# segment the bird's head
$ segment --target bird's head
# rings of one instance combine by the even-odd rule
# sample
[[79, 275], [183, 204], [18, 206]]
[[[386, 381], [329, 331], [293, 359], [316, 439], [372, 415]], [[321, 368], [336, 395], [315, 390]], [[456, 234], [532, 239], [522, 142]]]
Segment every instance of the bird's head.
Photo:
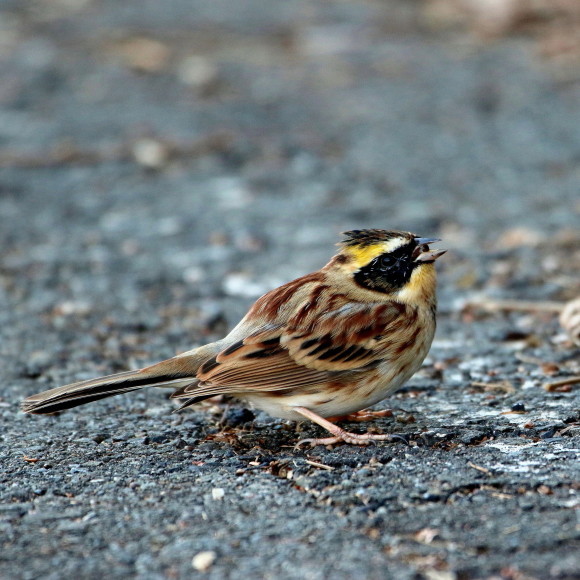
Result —
[[373, 229], [367, 230], [353, 230], [344, 233], [344, 238], [339, 245], [341, 249], [328, 266], [336, 268], [350, 276], [358, 288], [385, 295], [403, 302], [434, 299], [435, 289], [435, 273], [434, 262], [447, 251], [430, 249], [429, 245], [440, 240], [433, 238], [424, 238], [408, 232]]

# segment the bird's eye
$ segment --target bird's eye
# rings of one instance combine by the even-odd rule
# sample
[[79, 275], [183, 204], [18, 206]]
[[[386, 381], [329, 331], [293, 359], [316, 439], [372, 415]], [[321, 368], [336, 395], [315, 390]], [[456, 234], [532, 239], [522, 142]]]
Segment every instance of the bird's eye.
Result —
[[380, 266], [383, 268], [390, 268], [394, 265], [396, 261], [392, 256], [388, 255], [382, 255], [380, 259]]

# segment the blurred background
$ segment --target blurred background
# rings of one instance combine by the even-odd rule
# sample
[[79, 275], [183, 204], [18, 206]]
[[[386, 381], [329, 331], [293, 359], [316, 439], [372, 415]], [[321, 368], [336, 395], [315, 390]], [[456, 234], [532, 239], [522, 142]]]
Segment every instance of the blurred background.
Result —
[[[371, 227], [405, 229], [426, 236], [440, 236], [452, 251], [443, 261], [442, 308], [454, 308], [474, 295], [564, 300], [579, 294], [580, 85], [579, 4], [573, 1], [482, 0], [248, 1], [243, 2], [59, 0], [3, 1], [0, 14], [0, 199], [3, 292], [20, 314], [34, 318], [36, 341], [62, 341], [58, 325], [78, 333], [98, 323], [108, 337], [117, 323], [106, 316], [113, 309], [130, 325], [163, 332], [149, 349], [168, 355], [187, 346], [193, 331], [218, 334], [237, 321], [254, 298], [276, 285], [323, 265], [342, 230]], [[128, 363], [120, 345], [111, 343], [120, 367]], [[31, 331], [18, 324], [14, 330], [22, 344]], [[88, 337], [86, 347], [101, 348]]]
[[[570, 382], [546, 388], [547, 382], [580, 374], [577, 352], [556, 321], [562, 304], [580, 294], [580, 1], [567, 0], [0, 0], [0, 421], [0, 532], [7, 577], [179, 578], [216, 561], [213, 578], [224, 578], [236, 566], [249, 578], [383, 578], [441, 580], [476, 578], [577, 578], [578, 560], [567, 542], [578, 535], [572, 511], [578, 445], [577, 391]], [[296, 452], [296, 429], [259, 415], [203, 409], [173, 416], [164, 392], [114, 398], [58, 417], [24, 417], [17, 405], [24, 396], [69, 382], [152, 363], [221, 336], [237, 322], [257, 296], [279, 284], [323, 266], [344, 230], [369, 227], [403, 229], [440, 238], [450, 251], [440, 262], [440, 328], [424, 370], [385, 405], [404, 406], [382, 429], [405, 432], [417, 445]], [[230, 424], [230, 438], [214, 442]]]
[[[181, 348], [191, 332], [182, 321], [219, 333], [243, 314], [250, 301], [273, 286], [323, 265], [342, 230], [369, 227], [406, 229], [425, 236], [439, 235], [452, 251], [443, 261], [442, 306], [481, 292], [509, 297], [564, 300], [578, 294], [579, 249], [580, 95], [579, 4], [572, 0], [412, 0], [224, 2], [123, 0], [4, 0], [0, 8], [0, 201], [3, 289], [24, 315], [62, 316], [67, 325], [81, 325], [84, 317], [102, 321], [113, 307], [138, 326], [155, 327], [166, 312]], [[152, 349], [168, 354], [177, 345], [162, 341]]]

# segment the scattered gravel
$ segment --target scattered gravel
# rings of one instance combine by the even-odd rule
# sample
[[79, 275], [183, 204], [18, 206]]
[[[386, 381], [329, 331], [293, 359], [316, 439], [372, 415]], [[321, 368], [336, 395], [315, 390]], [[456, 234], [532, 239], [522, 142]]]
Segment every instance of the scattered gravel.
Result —
[[[580, 428], [578, 384], [546, 389], [547, 383], [580, 374], [578, 350], [543, 303], [564, 302], [580, 295], [578, 164], [580, 157], [579, 84], [558, 82], [524, 41], [506, 38], [491, 44], [422, 30], [409, 2], [200, 2], [5, 2], [0, 13], [0, 301], [0, 379], [0, 578], [236, 578], [317, 579], [383, 578], [424, 580], [578, 578], [580, 568], [577, 520]], [[287, 424], [229, 402], [202, 405], [176, 416], [164, 391], [133, 393], [53, 416], [24, 416], [18, 401], [35, 392], [76, 380], [141, 366], [222, 336], [262, 291], [324, 265], [343, 229], [391, 226], [442, 237], [450, 251], [441, 261], [439, 333], [424, 367], [404, 389], [378, 406], [395, 412], [365, 427], [403, 435], [407, 443], [295, 450], [296, 440], [321, 434], [316, 426]], [[489, 309], [484, 304], [501, 299], [539, 303], [537, 310]]]

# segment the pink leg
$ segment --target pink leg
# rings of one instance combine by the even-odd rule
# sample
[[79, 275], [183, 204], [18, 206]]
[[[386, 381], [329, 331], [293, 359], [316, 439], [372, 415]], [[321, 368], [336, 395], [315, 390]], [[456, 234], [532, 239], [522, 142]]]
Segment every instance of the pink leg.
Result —
[[370, 433], [359, 434], [348, 432], [310, 410], [303, 407], [295, 407], [292, 409], [330, 432], [334, 436], [327, 438], [315, 438], [302, 440], [297, 443], [297, 447], [303, 444], [309, 444], [313, 447], [317, 445], [329, 445], [341, 442], [357, 445], [367, 445], [372, 441], [392, 441], [398, 438], [385, 434], [368, 434]]

